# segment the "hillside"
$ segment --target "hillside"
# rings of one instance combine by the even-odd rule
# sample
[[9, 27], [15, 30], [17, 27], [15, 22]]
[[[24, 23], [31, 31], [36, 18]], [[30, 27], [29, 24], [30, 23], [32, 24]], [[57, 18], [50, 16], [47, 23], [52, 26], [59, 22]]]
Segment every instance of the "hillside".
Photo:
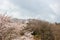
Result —
[[60, 24], [58, 23], [50, 23], [46, 21], [42, 20], [34, 19], [19, 19], [13, 18], [13, 19], [7, 16], [0, 15], [0, 40], [60, 40]]

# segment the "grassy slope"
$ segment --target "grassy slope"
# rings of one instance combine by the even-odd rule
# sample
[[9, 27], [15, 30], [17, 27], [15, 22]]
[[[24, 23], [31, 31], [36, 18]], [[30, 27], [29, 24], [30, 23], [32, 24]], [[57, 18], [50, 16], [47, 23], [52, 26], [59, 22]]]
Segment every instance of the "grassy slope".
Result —
[[[28, 23], [25, 23], [25, 20], [23, 24], [19, 22], [16, 22], [9, 17], [6, 16], [2, 16], [0, 15], [0, 40], [12, 40], [12, 39], [17, 38], [17, 35], [19, 37], [23, 36], [25, 32], [29, 31], [29, 32], [32, 32], [31, 35], [33, 35], [35, 39], [35, 40], [60, 40], [60, 24], [55, 24], [55, 23], [52, 24], [52, 23], [49, 23], [50, 22], [42, 21], [42, 20], [37, 20], [37, 19], [28, 19], [27, 21], [28, 21]], [[27, 26], [26, 26], [27, 25]], [[26, 27], [25, 26], [26, 26]]]

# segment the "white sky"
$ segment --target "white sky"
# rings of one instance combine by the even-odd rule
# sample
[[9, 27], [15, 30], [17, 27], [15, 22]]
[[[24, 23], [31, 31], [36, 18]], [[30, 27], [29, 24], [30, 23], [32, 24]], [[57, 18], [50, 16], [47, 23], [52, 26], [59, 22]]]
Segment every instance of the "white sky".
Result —
[[46, 20], [52, 22], [60, 22], [60, 18], [59, 20], [60, 16], [60, 0], [0, 0], [0, 13], [2, 14], [7, 12], [7, 15], [11, 16], [15, 18], [23, 18], [21, 19], [25, 18], [24, 19], [30, 18], [34, 18]]

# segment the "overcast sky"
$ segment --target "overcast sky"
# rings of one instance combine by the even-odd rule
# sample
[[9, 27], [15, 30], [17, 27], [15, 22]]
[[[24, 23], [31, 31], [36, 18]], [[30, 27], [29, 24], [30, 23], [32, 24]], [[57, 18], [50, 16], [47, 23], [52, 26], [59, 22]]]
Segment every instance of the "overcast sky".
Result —
[[46, 20], [50, 22], [60, 22], [60, 0], [0, 0], [0, 13], [3, 14], [7, 12], [7, 15], [11, 16], [15, 18], [20, 18], [25, 19], [30, 18], [34, 18]]

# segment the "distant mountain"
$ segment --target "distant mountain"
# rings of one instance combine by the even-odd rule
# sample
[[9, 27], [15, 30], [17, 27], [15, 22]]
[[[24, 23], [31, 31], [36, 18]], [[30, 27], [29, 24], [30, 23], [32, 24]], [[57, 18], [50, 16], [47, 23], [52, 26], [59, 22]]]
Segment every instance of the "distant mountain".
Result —
[[23, 23], [28, 19], [21, 19], [13, 18], [13, 20], [12, 18], [13, 22], [18, 22]]

